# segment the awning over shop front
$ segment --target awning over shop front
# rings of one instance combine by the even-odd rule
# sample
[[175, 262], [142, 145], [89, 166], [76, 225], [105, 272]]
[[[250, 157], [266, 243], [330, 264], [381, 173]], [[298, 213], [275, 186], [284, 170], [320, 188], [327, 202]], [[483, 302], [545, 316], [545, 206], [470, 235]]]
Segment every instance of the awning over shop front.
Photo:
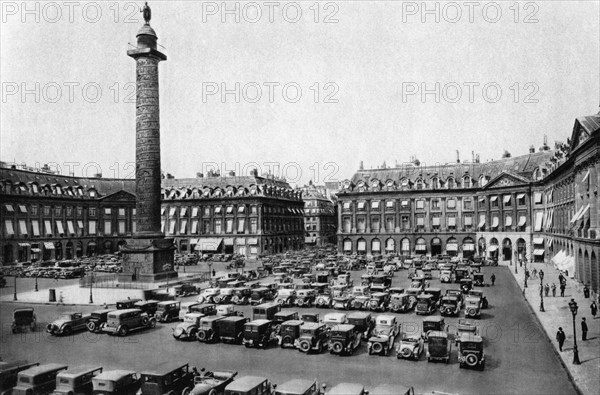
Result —
[[224, 240], [221, 238], [202, 238], [204, 239], [199, 239], [195, 249], [197, 251], [213, 252], [218, 250]]
[[534, 253], [535, 256], [539, 256], [544, 255], [545, 251], [544, 249], [536, 249], [535, 248]]
[[44, 242], [43, 244], [45, 249], [51, 250], [49, 249], [55, 249], [55, 247], [53, 243], [51, 242]]
[[446, 250], [449, 251], [458, 251], [458, 244], [455, 243], [451, 243], [446, 245]]
[[305, 242], [306, 244], [310, 244], [315, 243], [315, 240], [317, 240], [313, 237], [305, 237]]
[[41, 252], [42, 251], [38, 248], [31, 248], [31, 252], [34, 254], [37, 254]]
[[224, 241], [224, 245], [227, 246], [233, 246], [234, 244], [234, 238], [226, 238], [222, 241]]
[[498, 250], [498, 245], [490, 245], [488, 249], [488, 251], [493, 252]]
[[537, 237], [533, 239], [534, 246], [535, 245], [543, 245], [544, 243], [544, 238], [540, 237]]
[[258, 239], [256, 238], [249, 238], [248, 240], [248, 244], [251, 245], [258, 245]]
[[246, 244], [246, 239], [244, 238], [237, 238], [236, 241], [236, 245], [243, 246]]
[[31, 246], [31, 244], [29, 243], [18, 243], [19, 248], [20, 247], [22, 247], [26, 248]]
[[463, 246], [463, 251], [474, 251], [474, 244], [472, 243], [464, 243]]

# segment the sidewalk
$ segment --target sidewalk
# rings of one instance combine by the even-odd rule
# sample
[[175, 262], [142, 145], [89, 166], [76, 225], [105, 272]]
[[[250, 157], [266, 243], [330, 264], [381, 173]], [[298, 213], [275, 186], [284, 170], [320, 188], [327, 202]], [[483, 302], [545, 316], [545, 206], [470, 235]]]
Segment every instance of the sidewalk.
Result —
[[[525, 265], [517, 268], [519, 273], [515, 274], [515, 266], [506, 266], [515, 278], [526, 299], [542, 325], [555, 350], [560, 357], [575, 385], [582, 394], [598, 394], [598, 377], [600, 377], [600, 315], [597, 313], [595, 321], [591, 314], [590, 306], [592, 298], [583, 298], [583, 286], [577, 283], [574, 279], [568, 278], [564, 297], [560, 297], [560, 290], [558, 277], [559, 271], [550, 263], [530, 263], [526, 264], [531, 276], [528, 281], [528, 288], [524, 288]], [[540, 312], [540, 296], [539, 292], [540, 282], [539, 276], [535, 278], [531, 277], [534, 267], [539, 273], [540, 269], [544, 271], [544, 284], [548, 283], [550, 287], [555, 282], [557, 289], [557, 297], [552, 297], [551, 289], [548, 296], [543, 298], [545, 312]], [[573, 365], [573, 317], [568, 305], [572, 298], [578, 303], [578, 311], [575, 320], [578, 351], [581, 365]], [[555, 339], [558, 327], [562, 327], [566, 335], [566, 340], [561, 353], [558, 349], [558, 344]], [[582, 341], [581, 322], [581, 317], [586, 317], [589, 330], [587, 336], [588, 341]]]

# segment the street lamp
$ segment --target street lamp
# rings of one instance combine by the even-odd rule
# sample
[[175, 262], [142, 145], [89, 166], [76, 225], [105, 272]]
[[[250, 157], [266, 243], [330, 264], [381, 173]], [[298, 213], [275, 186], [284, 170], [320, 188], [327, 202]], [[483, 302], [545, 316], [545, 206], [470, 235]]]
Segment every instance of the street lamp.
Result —
[[39, 291], [38, 286], [38, 277], [36, 274], [35, 279], [35, 292], [38, 292]]
[[89, 304], [93, 304], [93, 297], [92, 290], [93, 284], [94, 272], [92, 271], [90, 271], [90, 289], [89, 300]]
[[574, 351], [573, 364], [577, 365], [581, 364], [579, 358], [576, 337], [576, 327], [575, 318], [577, 314], [578, 306], [574, 299], [570, 299], [572, 300], [568, 303], [570, 309], [572, 313], [573, 321], [573, 327], [574, 347]]
[[544, 274], [543, 270], [540, 270], [539, 274], [540, 280], [540, 312], [545, 312], [543, 301], [543, 282]]
[[14, 289], [13, 300], [15, 301], [19, 300], [17, 298], [17, 277], [15, 273], [14, 278]]

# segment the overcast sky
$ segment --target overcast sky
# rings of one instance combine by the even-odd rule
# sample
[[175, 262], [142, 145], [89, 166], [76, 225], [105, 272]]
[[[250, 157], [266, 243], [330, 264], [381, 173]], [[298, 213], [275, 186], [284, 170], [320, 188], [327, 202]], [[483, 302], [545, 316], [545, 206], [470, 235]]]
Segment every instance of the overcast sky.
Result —
[[[550, 143], [570, 137], [575, 117], [599, 112], [599, 1], [476, 2], [427, 2], [425, 11], [422, 2], [376, 1], [227, 2], [228, 14], [220, 2], [151, 1], [152, 25], [169, 60], [160, 64], [162, 168], [178, 177], [190, 177], [221, 162], [227, 170], [249, 170], [255, 161], [264, 172], [275, 162], [291, 182], [303, 184], [312, 179], [319, 183], [350, 178], [362, 159], [367, 167], [408, 161], [413, 154], [426, 164], [453, 162], [459, 149], [461, 160], [470, 160], [473, 150], [485, 161], [499, 158], [505, 148], [514, 156], [526, 153], [530, 145], [540, 146], [545, 133]], [[71, 165], [76, 175], [95, 174], [95, 162], [105, 177], [132, 177], [135, 157], [135, 62], [125, 54], [144, 20], [138, 10], [143, 2], [27, 2], [3, 2], [0, 40], [2, 93], [0, 157], [4, 161], [59, 164], [64, 174]], [[231, 93], [222, 96], [223, 87]]]

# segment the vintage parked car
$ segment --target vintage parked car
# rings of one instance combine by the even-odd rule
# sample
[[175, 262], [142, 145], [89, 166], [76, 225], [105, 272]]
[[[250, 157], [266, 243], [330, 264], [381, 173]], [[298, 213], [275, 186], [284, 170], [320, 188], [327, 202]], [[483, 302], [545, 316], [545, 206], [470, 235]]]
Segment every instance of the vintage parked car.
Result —
[[215, 299], [214, 301], [215, 296], [219, 295], [220, 293], [220, 288], [216, 288], [214, 287], [212, 288], [208, 288], [203, 290], [200, 294], [197, 299], [197, 302], [202, 304], [207, 303], [215, 303]]
[[103, 369], [102, 367], [88, 367], [83, 366], [72, 369], [69, 369], [65, 371], [61, 371], [56, 377], [56, 387], [52, 395], [62, 395], [85, 394], [91, 394], [93, 390], [93, 378], [102, 373]]
[[250, 303], [250, 299], [252, 290], [249, 286], [246, 286], [242, 287], [234, 288], [234, 292], [232, 297], [231, 300], [232, 303], [238, 305], [245, 305]]
[[470, 320], [464, 319], [460, 319], [458, 320], [457, 331], [455, 337], [456, 342], [459, 342], [458, 341], [463, 334], [466, 334], [471, 336], [476, 335], [478, 335], [478, 327], [475, 322]]
[[68, 336], [74, 332], [86, 329], [87, 325], [90, 315], [84, 315], [80, 312], [68, 312], [66, 313], [62, 313], [59, 318], [55, 320], [47, 325], [46, 331], [52, 335], [64, 335]]
[[286, 310], [282, 311], [279, 311], [274, 314], [272, 318], [273, 324], [277, 331], [277, 329], [281, 323], [288, 321], [293, 320], [299, 320], [299, 317], [298, 312], [294, 311]]
[[326, 326], [329, 330], [335, 326], [348, 323], [347, 322], [347, 315], [344, 313], [327, 313], [329, 314], [325, 314], [322, 321]]
[[296, 298], [294, 304], [299, 307], [311, 307], [315, 303], [316, 295], [316, 291], [313, 289], [302, 289], [296, 291]]
[[277, 340], [276, 335], [275, 328], [272, 321], [263, 319], [261, 320], [256, 320], [248, 322], [244, 325], [243, 340], [243, 344], [247, 347], [257, 347], [266, 348], [270, 342]]
[[482, 287], [486, 285], [485, 282], [484, 275], [481, 273], [474, 273], [473, 276], [473, 285]]
[[158, 366], [151, 370], [147, 371], [141, 373], [141, 395], [148, 395], [179, 394], [182, 393], [188, 394], [194, 386], [194, 375], [187, 363], [182, 365], [168, 362]]
[[386, 311], [390, 297], [387, 292], [378, 292], [376, 293], [372, 293], [369, 301], [368, 306], [371, 311]]
[[216, 306], [216, 315], [219, 316], [227, 317], [232, 316], [243, 316], [243, 312], [235, 310], [235, 305], [231, 304], [227, 304], [229, 305], [222, 305]]
[[441, 283], [450, 283], [452, 282], [454, 278], [453, 273], [451, 270], [441, 270], [440, 273], [440, 279]]
[[313, 322], [317, 323], [320, 322], [320, 317], [319, 313], [303, 313], [300, 318], [301, 321], [306, 322]]
[[219, 332], [218, 321], [225, 319], [225, 317], [219, 316], [206, 316], [201, 318], [198, 329], [197, 336], [198, 341], [203, 342], [211, 342], [216, 341], [219, 337]]
[[417, 296], [416, 314], [425, 314], [425, 315], [433, 313], [436, 309], [436, 304], [433, 295], [426, 293]]
[[369, 355], [375, 354], [387, 356], [392, 349], [398, 332], [398, 327], [396, 317], [391, 315], [378, 315], [375, 320], [375, 326], [373, 333], [368, 342], [368, 351]]
[[17, 373], [17, 384], [12, 389], [12, 395], [50, 394], [56, 389], [56, 376], [62, 371], [67, 369], [67, 366], [62, 364], [52, 363], [30, 367]]
[[421, 288], [417, 288], [411, 287], [405, 290], [406, 295], [410, 298], [410, 304], [411, 302], [413, 306], [415, 306], [417, 302], [417, 297], [423, 292]]
[[321, 388], [316, 380], [293, 379], [278, 385], [273, 385], [273, 395], [322, 395]]
[[392, 294], [388, 305], [391, 311], [395, 313], [404, 313], [409, 311], [413, 309], [415, 305], [413, 302], [413, 298], [410, 298], [408, 294], [403, 293], [401, 294]]
[[141, 386], [141, 382], [137, 373], [133, 371], [125, 370], [112, 370], [110, 371], [106, 371], [96, 376], [92, 379], [93, 385], [93, 395], [106, 395], [110, 394], [121, 395], [129, 395], [137, 393]]
[[330, 335], [329, 349], [331, 354], [346, 354], [351, 355], [360, 347], [362, 335], [358, 328], [351, 324], [342, 324], [331, 328]]
[[430, 331], [427, 337], [427, 358], [428, 362], [435, 360], [444, 360], [447, 364], [449, 360], [451, 352], [451, 343], [449, 340], [447, 332], [437, 331]]
[[374, 388], [369, 391], [369, 395], [415, 395], [414, 387], [409, 387], [398, 384], [381, 384]]
[[386, 288], [387, 288], [391, 287], [392, 281], [391, 277], [388, 276], [384, 274], [373, 275], [371, 287], [372, 286], [380, 285], [382, 286]]
[[214, 299], [214, 303], [219, 304], [227, 304], [232, 303], [233, 296], [235, 295], [235, 288], [227, 287], [225, 288], [221, 288], [220, 291], [219, 295], [215, 295], [213, 299]]
[[473, 296], [481, 298], [481, 308], [483, 309], [487, 309], [489, 305], [488, 304], [487, 298], [484, 296], [483, 291], [479, 290], [471, 289], [468, 293], [469, 296]]
[[347, 315], [347, 323], [355, 326], [357, 330], [361, 333], [361, 340], [368, 340], [371, 336], [373, 330], [375, 326], [375, 322], [370, 313], [366, 312], [355, 312]]
[[295, 347], [295, 341], [299, 338], [300, 334], [300, 327], [306, 322], [298, 320], [290, 320], [282, 323], [279, 328], [279, 332], [276, 337], [281, 348], [291, 347]]
[[411, 359], [418, 360], [420, 357], [424, 349], [424, 341], [422, 336], [413, 334], [408, 334], [402, 333], [400, 341], [396, 349], [398, 359]]
[[136, 303], [142, 300], [138, 298], [127, 298], [129, 299], [121, 300], [116, 302], [116, 309], [119, 310], [130, 309], [135, 308], [135, 303]]
[[25, 329], [30, 329], [31, 331], [35, 331], [37, 327], [37, 320], [36, 315], [33, 308], [18, 308], [13, 310], [13, 322], [11, 328], [13, 333], [21, 332]]
[[186, 282], [179, 285], [176, 285], [173, 287], [174, 291], [174, 296], [179, 297], [185, 297], [191, 295], [197, 295], [199, 292], [199, 288], [189, 282]]
[[334, 309], [349, 310], [351, 306], [353, 301], [353, 297], [349, 294], [344, 293], [333, 298], [332, 306]]
[[187, 313], [184, 317], [183, 322], [178, 324], [173, 330], [173, 337], [177, 340], [185, 340], [196, 339], [197, 334], [200, 323], [201, 318], [205, 316], [204, 314], [200, 313]]
[[139, 309], [127, 309], [123, 310], [117, 310], [109, 312], [107, 316], [107, 322], [100, 325], [100, 331], [113, 335], [125, 336], [132, 330], [155, 327], [156, 323], [156, 319], [154, 317], [150, 317]]
[[458, 360], [460, 368], [464, 368], [464, 367], [484, 369], [485, 365], [485, 357], [483, 349], [483, 340], [480, 336], [464, 333], [458, 338]]
[[480, 317], [481, 313], [481, 306], [482, 302], [481, 298], [480, 298], [476, 296], [467, 296], [465, 300], [465, 316], [468, 317]]
[[446, 316], [455, 316], [459, 314], [462, 306], [461, 301], [455, 296], [444, 296], [441, 302], [440, 311], [441, 315]]
[[463, 293], [466, 294], [473, 288], [473, 280], [469, 278], [464, 278], [460, 280], [460, 287]]
[[23, 371], [35, 366], [39, 366], [39, 363], [30, 363], [25, 360], [17, 360], [13, 361], [0, 361], [0, 387], [1, 393], [7, 395], [11, 394], [11, 389], [17, 384], [17, 380], [19, 372]]
[[154, 317], [156, 318], [156, 320], [162, 323], [165, 323], [177, 320], [179, 319], [179, 317], [181, 302], [179, 301], [163, 301], [158, 303], [157, 310]]
[[265, 302], [273, 300], [273, 293], [272, 289], [265, 287], [261, 287], [259, 288], [254, 288], [251, 293], [251, 298], [250, 303], [253, 305], [257, 305], [265, 303]]
[[216, 323], [218, 330], [219, 339], [224, 343], [242, 344], [244, 333], [244, 327], [247, 322], [249, 322], [248, 318], [237, 316], [231, 316], [223, 318]]
[[97, 310], [92, 312], [87, 322], [86, 326], [89, 332], [100, 332], [100, 328], [102, 324], [106, 322], [109, 310]]
[[423, 319], [423, 336], [426, 341], [430, 332], [437, 331], [446, 331], [447, 329], [445, 322], [444, 317], [438, 316], [428, 316]]
[[315, 306], [318, 308], [331, 308], [333, 301], [333, 297], [329, 289], [330, 288], [325, 288], [323, 292], [322, 293], [318, 293], [318, 295], [316, 299]]
[[252, 309], [252, 320], [262, 319], [273, 320], [276, 314], [281, 311], [281, 307], [278, 303], [269, 302], [271, 303], [266, 303], [254, 306]]
[[294, 303], [296, 296], [296, 291], [293, 289], [280, 289], [277, 293], [276, 297], [275, 298], [275, 302], [279, 304], [283, 307], [291, 306], [295, 304]]
[[147, 300], [145, 301], [139, 301], [134, 304], [134, 308], [138, 308], [149, 315], [150, 317], [154, 316], [158, 308], [159, 301], [155, 300]]
[[272, 388], [271, 384], [267, 378], [252, 376], [245, 376], [233, 381], [225, 387], [224, 395], [270, 395], [272, 392]]
[[460, 283], [463, 278], [467, 278], [470, 274], [470, 270], [469, 267], [465, 266], [457, 266], [454, 271], [454, 280], [456, 283]]
[[351, 293], [353, 299], [351, 303], [351, 308], [357, 310], [364, 309], [368, 309], [368, 301], [370, 300], [371, 294], [370, 289], [368, 285], [362, 285], [358, 286], [353, 286]]
[[432, 272], [432, 270], [433, 269], [424, 267], [424, 268], [421, 269], [421, 274], [426, 280], [430, 280], [433, 279]]
[[191, 312], [191, 307], [200, 305], [199, 303], [195, 301], [190, 301], [192, 302], [182, 302], [180, 306], [179, 318], [178, 316], [179, 321], [183, 321], [185, 315]]
[[[222, 370], [224, 371], [216, 371], [212, 372], [202, 369], [201, 374], [196, 376], [194, 380], [194, 386], [189, 395], [206, 395], [223, 394], [225, 387], [232, 382], [237, 374], [237, 372]], [[188, 395], [183, 393], [182, 391], [182, 395]]]
[[216, 315], [217, 311], [217, 306], [213, 304], [195, 304], [189, 307], [188, 308], [188, 312], [195, 312], [203, 314], [206, 316]]
[[458, 299], [461, 303], [461, 305], [464, 304], [464, 295], [460, 289], [447, 289], [445, 292], [445, 296], [454, 296], [458, 298]]
[[299, 351], [307, 353], [314, 349], [320, 354], [328, 344], [328, 332], [326, 324], [316, 323], [304, 323], [300, 328], [300, 334], [294, 345]]
[[[362, 384], [354, 383], [339, 383], [327, 391], [325, 395], [367, 395], [370, 393], [366, 390]], [[327, 389], [325, 385], [323, 385], [323, 389]]]

